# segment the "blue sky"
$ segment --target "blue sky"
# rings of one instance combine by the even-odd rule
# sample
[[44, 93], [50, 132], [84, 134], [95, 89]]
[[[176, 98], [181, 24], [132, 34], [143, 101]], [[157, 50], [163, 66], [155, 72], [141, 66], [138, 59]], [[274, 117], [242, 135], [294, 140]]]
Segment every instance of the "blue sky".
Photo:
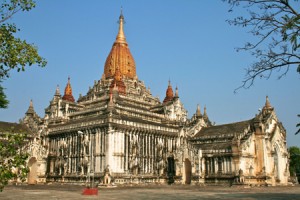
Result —
[[0, 111], [0, 121], [16, 122], [23, 117], [32, 99], [37, 113], [43, 118], [44, 110], [48, 105], [54, 94], [58, 84], [62, 94], [70, 75], [75, 100], [80, 93], [84, 95], [93, 84], [95, 80], [99, 80], [103, 74], [104, 63], [114, 41], [118, 30], [118, 19], [121, 5], [126, 23], [124, 28], [129, 47], [136, 63], [138, 78], [144, 81], [154, 96], [159, 96], [162, 101], [170, 78], [174, 89], [178, 85], [180, 98], [191, 117], [199, 103], [202, 109], [206, 104], [208, 114], [211, 120], [217, 124], [229, 123], [253, 118], [263, 106], [265, 102], [265, 96], [268, 95], [271, 103], [275, 108], [278, 117], [283, 123], [287, 131], [287, 140], [288, 146], [299, 145], [300, 136], [295, 136], [296, 125], [300, 120], [297, 116], [300, 112], [299, 76], [294, 68], [281, 80], [277, 80], [278, 74], [274, 73], [269, 80], [256, 80], [254, 86], [247, 90], [243, 89], [234, 94], [234, 89], [240, 86], [247, 66], [256, 61], [248, 52], [236, 52], [234, 48], [242, 46], [246, 42], [253, 39], [245, 29], [230, 26], [224, 21], [240, 14], [247, 14], [242, 10], [236, 10], [232, 13], [227, 13], [229, 6], [221, 1], [176, 0], [128, 1], [105, 1], [53, 0], [49, 1], [38, 1], [36, 8], [29, 12], [18, 13], [11, 21], [16, 23], [21, 30], [17, 35], [38, 46], [40, 54], [48, 60], [47, 68], [30, 67], [23, 73], [11, 72], [11, 77], [2, 83], [10, 102], [9, 108]]

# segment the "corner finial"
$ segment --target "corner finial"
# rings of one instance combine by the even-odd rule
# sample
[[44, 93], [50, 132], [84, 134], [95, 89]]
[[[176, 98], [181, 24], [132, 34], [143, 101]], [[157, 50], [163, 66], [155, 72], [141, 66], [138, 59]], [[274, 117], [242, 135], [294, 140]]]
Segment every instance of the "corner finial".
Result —
[[30, 103], [30, 107], [33, 107], [33, 100], [31, 98]]
[[175, 97], [179, 97], [178, 92], [178, 87], [176, 85], [175, 93]]
[[60, 92], [59, 85], [57, 85], [55, 93], [55, 96], [60, 96]]
[[268, 109], [272, 108], [272, 107], [269, 100], [268, 96], [266, 96], [266, 100], [264, 108]]
[[26, 115], [31, 115], [35, 113], [33, 105], [33, 102], [31, 98], [30, 103], [30, 104], [28, 109], [26, 113]]
[[208, 118], [207, 117], [207, 109], [205, 104], [204, 109], [204, 115], [203, 113], [204, 117]]
[[199, 104], [197, 105], [196, 116], [198, 117], [202, 116], [201, 115], [200, 105]]
[[170, 79], [169, 80], [168, 87], [166, 91], [166, 96], [163, 102], [164, 103], [169, 102], [167, 101], [173, 100], [174, 96], [173, 91], [171, 84]]
[[68, 76], [68, 80], [67, 84], [65, 88], [64, 95], [62, 98], [64, 100], [70, 101], [71, 102], [75, 102], [75, 100], [72, 93], [72, 89], [70, 81], [70, 76]]

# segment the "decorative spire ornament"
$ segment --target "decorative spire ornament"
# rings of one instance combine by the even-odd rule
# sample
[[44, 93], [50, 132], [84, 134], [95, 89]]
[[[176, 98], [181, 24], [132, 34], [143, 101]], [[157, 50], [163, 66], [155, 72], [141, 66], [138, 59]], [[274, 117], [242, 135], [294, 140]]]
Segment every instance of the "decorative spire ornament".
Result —
[[171, 85], [171, 81], [169, 79], [168, 86], [168, 87], [166, 91], [166, 96], [163, 102], [164, 103], [168, 102], [169, 101], [173, 100], [174, 96], [173, 90]]
[[196, 117], [201, 117], [202, 116], [200, 108], [200, 105], [198, 103], [196, 113]]
[[72, 102], [75, 102], [75, 100], [72, 94], [72, 89], [70, 81], [70, 77], [68, 77], [68, 82], [65, 88], [64, 96], [61, 98], [64, 100]]

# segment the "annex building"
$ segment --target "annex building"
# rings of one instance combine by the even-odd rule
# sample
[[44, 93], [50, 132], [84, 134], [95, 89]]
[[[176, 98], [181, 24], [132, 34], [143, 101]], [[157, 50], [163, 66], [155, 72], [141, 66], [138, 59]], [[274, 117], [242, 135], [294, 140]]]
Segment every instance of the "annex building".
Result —
[[34, 110], [32, 101], [22, 121], [35, 135], [28, 149], [31, 155], [28, 164], [30, 171], [28, 178], [28, 183], [49, 182], [83, 183], [92, 179], [101, 184], [148, 183], [158, 182], [163, 183], [202, 184], [217, 183], [239, 184], [282, 185], [287, 184], [289, 175], [288, 156], [286, 141], [286, 133], [267, 97], [263, 108], [254, 118], [244, 121], [220, 125], [212, 125], [205, 107], [202, 113], [198, 105], [194, 115], [190, 119], [179, 96], [178, 87], [174, 91], [170, 82], [167, 87], [165, 97], [162, 102], [157, 98], [153, 96], [143, 81], [138, 79], [135, 62], [126, 40], [123, 28], [124, 18], [122, 13], [119, 18], [119, 27], [118, 34], [104, 65], [102, 78], [95, 82], [85, 95], [80, 95], [77, 100], [73, 97], [71, 83], [69, 78], [63, 94], [57, 86], [54, 96], [49, 105], [45, 110], [45, 117], [39, 117]]

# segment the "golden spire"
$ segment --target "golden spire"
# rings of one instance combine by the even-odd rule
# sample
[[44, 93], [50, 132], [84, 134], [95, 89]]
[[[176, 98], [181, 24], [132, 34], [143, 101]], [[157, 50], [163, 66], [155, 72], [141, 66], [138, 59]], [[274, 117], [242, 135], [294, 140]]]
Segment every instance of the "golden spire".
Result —
[[75, 100], [72, 94], [72, 90], [70, 82], [70, 77], [68, 77], [68, 82], [65, 88], [65, 92], [63, 97], [62, 98], [63, 100], [72, 101], [70, 102], [75, 102]]
[[198, 117], [202, 116], [201, 115], [200, 105], [199, 104], [197, 105], [196, 116]]
[[121, 13], [119, 17], [119, 31], [117, 35], [115, 43], [125, 43], [127, 44], [125, 35], [123, 30], [123, 26], [125, 22], [124, 19], [124, 18], [122, 10], [122, 6], [121, 8]]
[[119, 30], [116, 39], [108, 56], [107, 57], [104, 68], [104, 72], [103, 76], [106, 79], [110, 78], [114, 78], [114, 76], [117, 70], [115, 69], [119, 68], [121, 76], [122, 77], [126, 78], [135, 79], [137, 78], [136, 73], [136, 69], [135, 62], [132, 55], [131, 54], [127, 44], [126, 39], [123, 28], [125, 22], [124, 21], [124, 17], [121, 9], [121, 13], [119, 19]]

